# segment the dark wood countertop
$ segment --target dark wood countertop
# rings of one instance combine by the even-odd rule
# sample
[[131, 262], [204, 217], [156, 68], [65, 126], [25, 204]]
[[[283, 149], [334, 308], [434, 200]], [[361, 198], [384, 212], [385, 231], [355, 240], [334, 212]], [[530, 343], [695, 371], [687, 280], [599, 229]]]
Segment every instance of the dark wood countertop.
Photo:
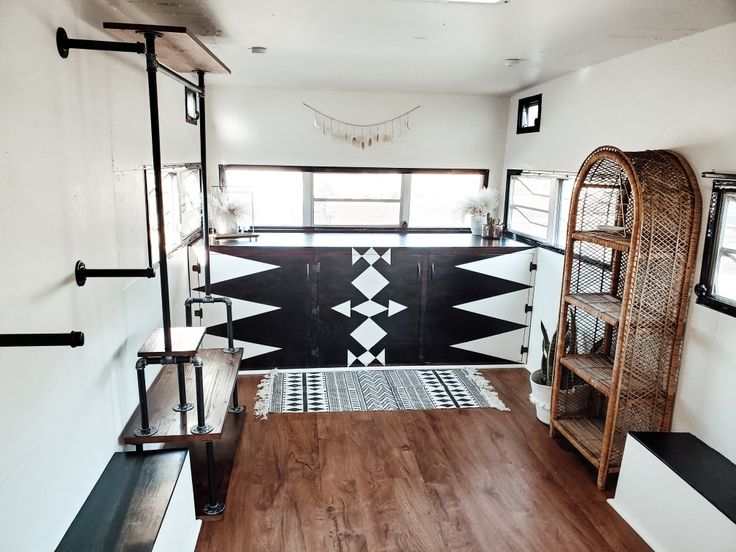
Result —
[[533, 246], [508, 238], [503, 238], [496, 240], [486, 239], [467, 233], [406, 233], [390, 232], [382, 233], [372, 232], [368, 233], [326, 232], [262, 232], [257, 239], [250, 240], [247, 238], [218, 240], [216, 245], [220, 247], [241, 247], [248, 248], [271, 247], [299, 248], [378, 247], [433, 249], [431, 248], [478, 248], [487, 249], [510, 248], [527, 249]]

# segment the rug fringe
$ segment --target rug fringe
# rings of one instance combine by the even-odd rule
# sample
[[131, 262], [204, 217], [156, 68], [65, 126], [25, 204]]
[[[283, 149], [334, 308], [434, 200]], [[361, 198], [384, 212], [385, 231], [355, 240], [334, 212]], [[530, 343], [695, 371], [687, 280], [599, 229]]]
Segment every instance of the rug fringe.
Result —
[[510, 411], [510, 410], [499, 397], [497, 392], [490, 383], [477, 369], [471, 368], [464, 368], [465, 371], [469, 379], [476, 385], [483, 396], [489, 403], [491, 407], [495, 408], [502, 411]]
[[257, 391], [256, 401], [253, 412], [255, 416], [261, 419], [267, 419], [273, 388], [274, 377], [279, 369], [273, 368], [269, 373], [264, 376], [258, 386]]

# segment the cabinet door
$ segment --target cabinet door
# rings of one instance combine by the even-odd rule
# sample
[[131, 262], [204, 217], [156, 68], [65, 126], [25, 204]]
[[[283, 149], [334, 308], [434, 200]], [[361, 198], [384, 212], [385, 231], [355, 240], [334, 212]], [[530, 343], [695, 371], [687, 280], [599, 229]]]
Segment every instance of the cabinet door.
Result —
[[[304, 367], [310, 365], [311, 340], [310, 335], [310, 320], [312, 311], [310, 270], [313, 259], [311, 253], [294, 253], [281, 248], [273, 250], [219, 247], [217, 252], [211, 252], [211, 291], [213, 296], [229, 297], [233, 304], [233, 331], [236, 345], [244, 348], [242, 368]], [[203, 308], [202, 324], [208, 327], [203, 347], [223, 347], [227, 341], [226, 311], [224, 304], [205, 304]], [[194, 291], [204, 291], [202, 286]]]
[[526, 307], [532, 300], [532, 272], [530, 268], [534, 258], [532, 250], [495, 255], [462, 254], [442, 255], [433, 254], [429, 256], [428, 277], [425, 311], [422, 328], [422, 362], [434, 364], [515, 364], [523, 362], [527, 343], [530, 313]]
[[322, 253], [319, 258], [318, 302], [317, 343], [319, 366], [372, 366], [417, 364], [419, 359], [419, 322], [421, 299], [421, 255], [412, 254], [411, 250], [391, 248], [357, 248]]

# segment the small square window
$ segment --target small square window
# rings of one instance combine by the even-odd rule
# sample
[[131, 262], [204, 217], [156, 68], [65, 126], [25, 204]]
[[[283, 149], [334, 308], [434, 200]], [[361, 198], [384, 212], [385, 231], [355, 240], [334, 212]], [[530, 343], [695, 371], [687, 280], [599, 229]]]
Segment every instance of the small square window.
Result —
[[542, 95], [538, 94], [530, 97], [520, 99], [518, 105], [517, 128], [517, 134], [539, 132], [541, 127], [542, 99]]
[[736, 317], [736, 181], [716, 180], [713, 185], [705, 239], [700, 282], [695, 289], [698, 296], [697, 302]]

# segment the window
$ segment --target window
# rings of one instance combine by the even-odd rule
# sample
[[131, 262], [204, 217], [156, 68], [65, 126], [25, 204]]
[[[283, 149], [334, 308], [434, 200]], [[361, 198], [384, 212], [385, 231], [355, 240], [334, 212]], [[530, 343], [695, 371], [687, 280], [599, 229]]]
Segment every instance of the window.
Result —
[[541, 127], [542, 94], [528, 97], [519, 100], [517, 118], [517, 134], [539, 132]]
[[[193, 236], [200, 230], [201, 222], [200, 183], [200, 174], [199, 165], [164, 166], [162, 170], [162, 187], [165, 229], [165, 237], [168, 254], [184, 243], [188, 243]], [[148, 217], [150, 229], [150, 243], [153, 263], [158, 259], [158, 224], [156, 208], [154, 171], [148, 167], [145, 171], [145, 181], [147, 193]]]
[[398, 228], [405, 221], [411, 229], [457, 229], [469, 226], [469, 221], [456, 218], [456, 209], [465, 197], [475, 194], [488, 182], [488, 170], [390, 169], [314, 168], [229, 165], [221, 165], [221, 188], [231, 197], [240, 197], [253, 213], [253, 225], [257, 227], [289, 227]]
[[378, 226], [397, 227], [400, 221], [400, 209], [402, 176], [398, 173], [349, 173], [319, 172], [313, 174], [313, 221], [315, 226]]
[[506, 227], [508, 231], [528, 237], [540, 242], [559, 247], [564, 247], [566, 239], [569, 208], [574, 180], [571, 174], [563, 173], [547, 173], [527, 171], [509, 171], [507, 185]]
[[733, 180], [718, 180], [714, 181], [708, 218], [700, 281], [695, 290], [698, 297], [697, 302], [736, 317], [736, 175]]

